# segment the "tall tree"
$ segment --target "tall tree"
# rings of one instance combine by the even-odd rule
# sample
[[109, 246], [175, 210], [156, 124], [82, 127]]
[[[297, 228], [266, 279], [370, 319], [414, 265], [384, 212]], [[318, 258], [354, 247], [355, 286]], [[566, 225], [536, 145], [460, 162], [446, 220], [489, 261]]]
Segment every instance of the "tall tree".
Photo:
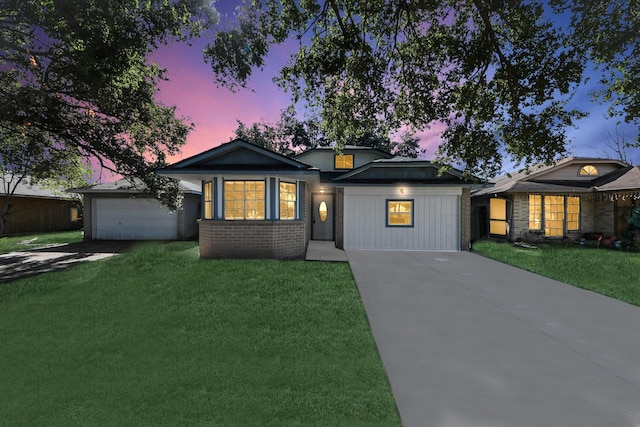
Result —
[[[97, 159], [103, 167], [123, 175], [138, 177], [157, 195], [175, 209], [178, 201], [178, 189], [176, 183], [152, 173], [155, 168], [165, 165], [167, 156], [178, 152], [192, 126], [176, 116], [174, 107], [163, 105], [155, 100], [156, 83], [165, 76], [163, 70], [148, 59], [149, 54], [160, 45], [175, 39], [186, 40], [216, 19], [215, 9], [204, 7], [201, 0], [123, 0], [117, 1], [83, 0], [3, 0], [0, 10], [0, 125], [4, 134], [15, 134], [16, 129], [28, 127], [38, 138], [30, 141], [40, 153], [46, 151], [52, 160], [66, 158], [63, 153]], [[7, 140], [1, 140], [0, 145], [8, 144]]]
[[571, 15], [570, 26], [572, 30], [573, 44], [584, 48], [602, 74], [601, 81], [602, 89], [594, 94], [596, 99], [610, 104], [610, 115], [638, 125], [639, 131], [634, 145], [640, 147], [640, 3], [636, 0], [615, 0], [601, 1], [579, 0], [554, 0], [557, 12], [567, 13]]
[[447, 124], [439, 154], [444, 160], [464, 162], [467, 172], [491, 175], [501, 170], [503, 152], [525, 166], [534, 162], [551, 162], [566, 152], [565, 129], [585, 114], [566, 107], [572, 92], [581, 82], [586, 59], [585, 49], [575, 44], [571, 33], [553, 21], [546, 3], [540, 0], [391, 1], [378, 0], [363, 2], [340, 0], [313, 1], [264, 0], [253, 2], [242, 10], [237, 28], [215, 34], [206, 52], [219, 84], [244, 86], [253, 67], [261, 67], [270, 45], [297, 39], [300, 47], [280, 74], [279, 83], [291, 92], [293, 100], [306, 99], [310, 107], [318, 107], [326, 137], [341, 143], [372, 130], [378, 135], [405, 126], [421, 130], [435, 120]]
[[[329, 142], [324, 138], [320, 130], [320, 122], [313, 118], [299, 121], [291, 109], [287, 109], [282, 112], [279, 120], [275, 125], [264, 122], [253, 123], [250, 127], [238, 120], [238, 126], [234, 132], [232, 139], [239, 138], [258, 146], [289, 156], [302, 151], [320, 146], [328, 146]], [[425, 152], [419, 145], [419, 139], [406, 131], [400, 135], [400, 142], [393, 141], [387, 136], [378, 135], [372, 132], [365, 132], [360, 136], [348, 141], [350, 145], [369, 147], [406, 157], [417, 157]]]

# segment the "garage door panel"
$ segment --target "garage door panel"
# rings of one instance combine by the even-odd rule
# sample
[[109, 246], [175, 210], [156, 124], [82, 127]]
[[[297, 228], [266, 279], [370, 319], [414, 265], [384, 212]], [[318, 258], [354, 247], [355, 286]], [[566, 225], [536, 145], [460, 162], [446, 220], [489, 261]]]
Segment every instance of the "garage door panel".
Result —
[[146, 199], [142, 198], [134, 199], [94, 199], [93, 214], [94, 238], [102, 240], [171, 240], [178, 238], [178, 214], [172, 212], [155, 199]]
[[[460, 232], [460, 196], [449, 194], [417, 194], [400, 197], [394, 194], [384, 194], [384, 190], [380, 190], [380, 195], [345, 193], [344, 204], [344, 249], [377, 249], [400, 250], [459, 250]], [[386, 227], [386, 200], [394, 197], [414, 200], [414, 227], [406, 228]]]

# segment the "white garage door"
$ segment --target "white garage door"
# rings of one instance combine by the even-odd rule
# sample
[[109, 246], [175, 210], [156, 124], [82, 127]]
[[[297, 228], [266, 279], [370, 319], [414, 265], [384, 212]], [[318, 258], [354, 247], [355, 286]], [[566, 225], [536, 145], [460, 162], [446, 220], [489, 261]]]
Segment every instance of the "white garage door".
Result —
[[126, 198], [106, 199], [94, 199], [92, 205], [93, 223], [92, 221], [94, 239], [107, 240], [167, 240], [178, 239], [178, 212], [172, 212], [155, 199], [138, 198], [134, 199]]
[[[416, 250], [432, 250], [455, 251], [460, 250], [460, 212], [461, 188], [453, 188], [376, 187], [346, 187], [344, 197], [344, 249]], [[413, 200], [413, 227], [387, 227], [387, 200]]]

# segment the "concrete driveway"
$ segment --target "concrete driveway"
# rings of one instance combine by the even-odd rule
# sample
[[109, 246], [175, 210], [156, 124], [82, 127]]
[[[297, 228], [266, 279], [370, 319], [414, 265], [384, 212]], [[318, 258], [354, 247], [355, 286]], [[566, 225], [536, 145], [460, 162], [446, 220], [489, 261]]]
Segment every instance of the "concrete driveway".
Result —
[[407, 427], [552, 427], [640, 427], [640, 308], [493, 261], [472, 253], [347, 251], [347, 256], [364, 303], [368, 318], [398, 406], [403, 425]]
[[68, 268], [82, 262], [99, 260], [116, 255], [130, 248], [134, 242], [124, 241], [91, 241], [78, 243], [61, 245], [54, 245], [36, 249], [0, 254], [0, 283], [6, 282], [33, 275]]

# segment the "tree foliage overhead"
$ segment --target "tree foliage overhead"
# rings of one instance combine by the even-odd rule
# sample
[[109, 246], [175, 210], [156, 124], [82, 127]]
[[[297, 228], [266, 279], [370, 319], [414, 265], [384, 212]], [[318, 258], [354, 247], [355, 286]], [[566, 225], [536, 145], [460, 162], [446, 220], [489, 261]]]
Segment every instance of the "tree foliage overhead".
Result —
[[[552, 6], [540, 0], [383, 1], [311, 0], [254, 1], [240, 13], [238, 27], [215, 35], [205, 53], [221, 85], [244, 86], [252, 68], [261, 66], [270, 45], [297, 39], [300, 47], [280, 73], [279, 84], [291, 92], [295, 103], [302, 98], [320, 113], [326, 138], [344, 144], [348, 139], [371, 130], [379, 134], [406, 126], [420, 130], [437, 121], [447, 124], [439, 154], [444, 160], [465, 162], [468, 173], [493, 175], [501, 169], [503, 152], [524, 166], [537, 162], [551, 162], [566, 152], [566, 129], [585, 114], [567, 107], [571, 94], [582, 81], [585, 65], [590, 53], [606, 62], [613, 59], [597, 49], [606, 45], [593, 39], [604, 30], [597, 16], [586, 10], [591, 1], [582, 0], [582, 10], [567, 0], [556, 0]], [[590, 19], [597, 35], [577, 34], [574, 27], [563, 25], [552, 12], [568, 11], [574, 14], [574, 24]], [[639, 75], [636, 70], [616, 81], [620, 87]], [[635, 59], [623, 65], [631, 67], [638, 63]], [[619, 19], [612, 10], [607, 16]], [[631, 33], [637, 45], [637, 31]]]
[[[316, 119], [312, 118], [300, 121], [296, 118], [292, 108], [282, 111], [279, 121], [274, 125], [264, 122], [254, 123], [250, 126], [245, 125], [242, 121], [238, 120], [238, 126], [234, 132], [232, 139], [242, 139], [250, 143], [279, 153], [288, 156], [317, 147], [328, 146], [332, 143], [323, 137], [320, 124]], [[400, 136], [400, 142], [393, 141], [387, 136], [378, 135], [372, 132], [365, 132], [358, 137], [349, 140], [349, 145], [361, 146], [374, 148], [400, 156], [415, 158], [426, 152], [419, 146], [419, 139], [408, 132], [403, 132]]]
[[111, 1], [93, 0], [2, 0], [0, 12], [0, 131], [4, 134], [19, 135], [23, 132], [33, 136], [30, 141], [52, 161], [70, 157], [96, 158], [104, 167], [122, 175], [140, 177], [152, 191], [175, 208], [178, 185], [152, 173], [155, 168], [164, 166], [167, 155], [175, 154], [184, 143], [191, 126], [175, 116], [175, 108], [158, 103], [155, 99], [156, 83], [164, 77], [162, 69], [148, 61], [148, 55], [160, 45], [175, 39], [183, 40], [199, 31], [215, 19], [215, 10], [203, 7], [199, 0], [127, 0]]

